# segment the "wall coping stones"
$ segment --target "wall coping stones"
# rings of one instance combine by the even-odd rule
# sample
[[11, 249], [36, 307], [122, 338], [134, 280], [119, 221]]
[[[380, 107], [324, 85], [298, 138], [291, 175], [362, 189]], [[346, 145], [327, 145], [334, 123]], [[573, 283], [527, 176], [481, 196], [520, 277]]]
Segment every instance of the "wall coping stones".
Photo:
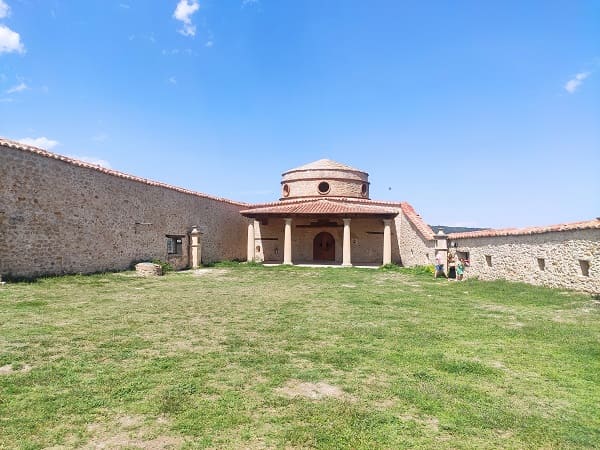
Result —
[[520, 228], [494, 229], [490, 229], [468, 232], [450, 233], [447, 239], [479, 238], [490, 237], [529, 235], [547, 233], [553, 232], [572, 231], [590, 229], [600, 229], [600, 218], [585, 221], [544, 226]]

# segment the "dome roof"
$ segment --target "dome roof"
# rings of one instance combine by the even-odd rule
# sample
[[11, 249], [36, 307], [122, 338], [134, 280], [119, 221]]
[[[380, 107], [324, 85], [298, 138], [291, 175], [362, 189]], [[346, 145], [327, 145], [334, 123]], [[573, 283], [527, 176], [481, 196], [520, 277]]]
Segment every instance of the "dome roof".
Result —
[[332, 160], [326, 159], [322, 159], [315, 161], [296, 168], [291, 169], [283, 173], [283, 175], [293, 172], [300, 171], [308, 171], [331, 170], [350, 171], [355, 172], [366, 173], [366, 172]]
[[327, 159], [322, 159], [287, 171], [282, 174], [282, 200], [302, 198], [343, 197], [368, 198], [369, 184], [368, 173], [335, 161]]

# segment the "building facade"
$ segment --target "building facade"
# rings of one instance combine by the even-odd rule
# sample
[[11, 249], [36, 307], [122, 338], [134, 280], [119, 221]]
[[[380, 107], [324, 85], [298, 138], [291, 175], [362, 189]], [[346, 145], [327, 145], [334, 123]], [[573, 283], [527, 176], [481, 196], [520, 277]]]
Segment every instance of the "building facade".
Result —
[[409, 266], [433, 264], [437, 252], [469, 260], [466, 276], [487, 279], [504, 279], [600, 293], [600, 219], [568, 224], [520, 229], [494, 230], [437, 235], [407, 202], [384, 202], [371, 199], [369, 173], [329, 160], [320, 160], [282, 173], [280, 200], [274, 202], [250, 205], [144, 179], [59, 155], [16, 142], [0, 138], [0, 276], [17, 278], [69, 273], [88, 273], [129, 268], [135, 262], [160, 259], [179, 269], [221, 260], [242, 260], [288, 264], [321, 263], [346, 266], [395, 264]]

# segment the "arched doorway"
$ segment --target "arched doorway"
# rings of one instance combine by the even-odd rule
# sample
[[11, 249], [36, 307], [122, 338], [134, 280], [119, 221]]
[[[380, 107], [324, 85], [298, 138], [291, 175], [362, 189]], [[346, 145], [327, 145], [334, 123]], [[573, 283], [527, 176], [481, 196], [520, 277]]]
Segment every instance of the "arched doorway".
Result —
[[313, 260], [318, 261], [335, 261], [335, 241], [333, 237], [330, 233], [326, 232], [321, 232], [316, 235], [313, 242]]

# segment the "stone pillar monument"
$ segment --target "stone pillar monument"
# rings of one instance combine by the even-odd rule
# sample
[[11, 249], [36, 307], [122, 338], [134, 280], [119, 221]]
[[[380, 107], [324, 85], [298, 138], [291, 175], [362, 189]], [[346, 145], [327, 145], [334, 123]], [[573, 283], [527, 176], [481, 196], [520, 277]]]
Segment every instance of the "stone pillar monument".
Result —
[[199, 268], [201, 264], [201, 234], [197, 227], [193, 227], [193, 228], [190, 234], [191, 238], [191, 246], [192, 268], [194, 269]]
[[383, 245], [383, 265], [391, 264], [391, 219], [383, 219], [384, 226]]
[[443, 271], [445, 276], [449, 275], [448, 274], [448, 250], [447, 235], [440, 229], [435, 236], [435, 252], [436, 258], [439, 253], [443, 254], [442, 255], [442, 260], [444, 265], [444, 269]]
[[343, 259], [342, 266], [348, 267], [352, 266], [351, 259], [351, 239], [350, 224], [351, 220], [351, 218], [343, 219], [344, 226], [343, 233]]

